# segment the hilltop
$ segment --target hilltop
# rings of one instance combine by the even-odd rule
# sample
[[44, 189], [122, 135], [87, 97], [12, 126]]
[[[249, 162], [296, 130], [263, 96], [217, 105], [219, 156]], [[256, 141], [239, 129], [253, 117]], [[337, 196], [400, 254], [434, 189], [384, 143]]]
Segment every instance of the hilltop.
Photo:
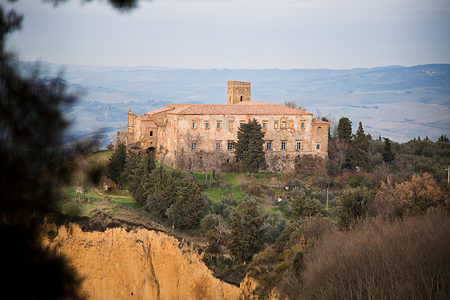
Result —
[[[380, 135], [402, 142], [413, 138], [418, 132], [435, 140], [442, 134], [448, 134], [450, 130], [450, 64], [433, 64], [409, 67], [395, 66], [341, 70], [319, 69], [292, 69], [286, 70], [276, 69], [248, 70], [214, 69], [204, 70], [143, 67], [141, 68], [59, 65], [42, 62], [43, 75], [49, 77], [55, 76], [59, 71], [63, 70], [63, 78], [73, 91], [82, 91], [79, 102], [64, 112], [74, 123], [69, 140], [92, 135], [98, 131], [105, 144], [113, 137], [116, 130], [126, 126], [126, 112], [130, 107], [138, 115], [165, 106], [169, 103], [226, 103], [226, 90], [223, 84], [228, 80], [233, 79], [253, 82], [252, 98], [257, 101], [283, 104], [285, 100], [294, 101], [304, 106], [308, 111], [317, 112], [322, 115], [330, 115], [336, 119], [345, 116], [356, 121], [361, 120], [372, 137]], [[24, 70], [34, 64], [27, 62], [21, 62]]]

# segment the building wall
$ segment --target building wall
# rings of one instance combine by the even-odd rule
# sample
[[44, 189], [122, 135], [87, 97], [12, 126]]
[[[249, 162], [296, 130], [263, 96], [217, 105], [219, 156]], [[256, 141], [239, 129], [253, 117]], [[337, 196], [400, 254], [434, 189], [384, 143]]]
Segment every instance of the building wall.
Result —
[[[234, 156], [233, 151], [228, 149], [228, 142], [237, 142], [237, 132], [241, 123], [246, 123], [255, 118], [263, 128], [265, 139], [264, 149], [271, 158], [277, 153], [285, 157], [301, 155], [317, 155], [326, 159], [328, 150], [328, 123], [314, 123], [311, 115], [259, 115], [255, 116], [249, 115], [180, 115], [164, 112], [151, 117], [159, 123], [157, 128], [146, 128], [146, 122], [132, 115], [128, 125], [134, 131], [126, 133], [117, 133], [117, 139], [132, 147], [140, 147], [143, 152], [152, 147], [156, 149], [156, 158], [163, 163], [176, 166], [177, 155], [193, 154], [203, 152], [220, 154], [218, 157], [228, 160]], [[267, 150], [267, 142], [271, 142], [271, 149]], [[297, 149], [297, 142], [300, 142], [300, 149]], [[281, 149], [283, 141], [286, 149]], [[220, 149], [217, 149], [217, 144], [220, 144]], [[150, 131], [154, 133], [150, 137]]]
[[[254, 118], [262, 125], [264, 124], [265, 140], [272, 142], [272, 151], [294, 152], [302, 154], [313, 153], [322, 156], [326, 156], [328, 148], [328, 124], [313, 124], [311, 115], [299, 116], [282, 116], [266, 115], [262, 116], [236, 115], [231, 116], [217, 115], [182, 115], [180, 116], [168, 116], [172, 121], [171, 126], [167, 126], [167, 148], [169, 151], [192, 150], [192, 143], [196, 143], [196, 151], [202, 150], [207, 152], [216, 151], [216, 144], [221, 143], [221, 150], [227, 150], [227, 141], [237, 141], [237, 133], [240, 123], [246, 123]], [[281, 150], [281, 144], [284, 140], [287, 149]], [[301, 142], [301, 149], [297, 149], [297, 142]], [[321, 149], [315, 149], [319, 143]], [[304, 122], [304, 128], [300, 125]], [[320, 126], [320, 132], [317, 131]]]
[[230, 104], [235, 104], [241, 102], [247, 101], [251, 101], [251, 83], [249, 82], [233, 81], [228, 81], [227, 88], [227, 103]]

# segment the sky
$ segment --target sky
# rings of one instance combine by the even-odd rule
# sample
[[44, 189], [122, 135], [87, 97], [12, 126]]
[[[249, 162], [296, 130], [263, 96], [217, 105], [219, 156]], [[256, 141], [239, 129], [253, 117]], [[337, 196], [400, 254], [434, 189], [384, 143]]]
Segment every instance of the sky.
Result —
[[165, 67], [204, 69], [217, 68], [237, 69], [298, 68], [314, 69], [319, 68], [342, 69], [396, 65], [408, 66], [433, 63], [450, 63], [450, 0], [210, 0], [164, 0], [140, 1], [138, 8], [126, 13], [115, 10], [105, 1], [99, 0], [86, 3], [80, 0], [70, 0], [57, 7], [39, 0], [21, 0], [14, 4], [6, 4], [24, 15], [22, 30], [12, 35], [9, 40], [9, 48], [17, 53], [20, 59], [31, 61], [43, 61], [61, 64], [117, 66]]

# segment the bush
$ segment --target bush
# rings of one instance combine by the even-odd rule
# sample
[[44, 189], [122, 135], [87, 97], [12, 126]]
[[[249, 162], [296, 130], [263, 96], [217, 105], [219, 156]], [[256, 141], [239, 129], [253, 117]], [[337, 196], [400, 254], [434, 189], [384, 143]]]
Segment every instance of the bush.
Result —
[[431, 213], [424, 216], [406, 218], [392, 223], [380, 219], [368, 221], [360, 225], [352, 231], [327, 234], [317, 244], [314, 250], [305, 256], [305, 270], [297, 275], [292, 271], [285, 277], [281, 286], [281, 291], [292, 299], [450, 299], [450, 293], [450, 261], [448, 257], [450, 250], [450, 217], [443, 213]]
[[219, 224], [219, 220], [217, 215], [209, 214], [202, 219], [200, 223], [200, 227], [203, 233], [206, 233], [211, 230], [214, 230], [215, 226], [216, 226]]
[[262, 242], [265, 243], [270, 244], [274, 243], [276, 239], [280, 234], [283, 230], [286, 225], [286, 221], [284, 220], [282, 214], [279, 212], [278, 212], [271, 214], [267, 214], [264, 219], [264, 222], [262, 228]]
[[402, 216], [405, 212], [412, 213], [418, 213], [426, 211], [429, 207], [443, 207], [446, 203], [444, 195], [431, 176], [427, 172], [421, 176], [414, 174], [411, 180], [396, 184], [391, 183], [390, 179], [382, 183], [376, 195], [374, 202], [371, 206], [373, 213], [378, 215], [382, 215], [390, 218]]
[[339, 212], [340, 216], [339, 223], [342, 228], [347, 229], [356, 224], [359, 219], [363, 218], [367, 215], [369, 202], [370, 203], [374, 196], [373, 192], [363, 187], [362, 188], [350, 189], [345, 191], [342, 196], [339, 203]]
[[249, 183], [246, 188], [247, 193], [251, 195], [257, 196], [261, 195], [262, 192], [260, 186], [255, 182], [253, 181]]

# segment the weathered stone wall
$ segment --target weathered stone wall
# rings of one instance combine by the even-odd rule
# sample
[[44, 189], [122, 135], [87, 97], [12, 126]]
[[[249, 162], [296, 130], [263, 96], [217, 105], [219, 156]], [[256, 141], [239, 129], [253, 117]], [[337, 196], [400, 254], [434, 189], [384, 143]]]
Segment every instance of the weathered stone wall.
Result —
[[[267, 128], [263, 128], [265, 135], [264, 139], [271, 142], [272, 146], [271, 152], [283, 152], [299, 154], [312, 154], [324, 157], [327, 155], [328, 147], [328, 124], [322, 124], [317, 125], [313, 123], [311, 115], [299, 116], [289, 116], [265, 115], [261, 116], [237, 115], [228, 116], [220, 115], [181, 115], [177, 120], [172, 123], [172, 127], [167, 127], [167, 138], [169, 151], [192, 150], [192, 143], [195, 142], [197, 151], [202, 150], [207, 152], [216, 151], [217, 143], [220, 143], [220, 151], [228, 151], [227, 146], [228, 141], [237, 141], [237, 133], [240, 123], [245, 123], [254, 118], [261, 124], [265, 123]], [[286, 144], [286, 149], [282, 150], [281, 145], [283, 140]], [[301, 149], [297, 149], [297, 142], [301, 142]], [[318, 127], [321, 127], [320, 133], [317, 132]], [[320, 149], [315, 148], [320, 143]], [[267, 149], [267, 143], [263, 146]], [[304, 125], [302, 129], [302, 122]]]

